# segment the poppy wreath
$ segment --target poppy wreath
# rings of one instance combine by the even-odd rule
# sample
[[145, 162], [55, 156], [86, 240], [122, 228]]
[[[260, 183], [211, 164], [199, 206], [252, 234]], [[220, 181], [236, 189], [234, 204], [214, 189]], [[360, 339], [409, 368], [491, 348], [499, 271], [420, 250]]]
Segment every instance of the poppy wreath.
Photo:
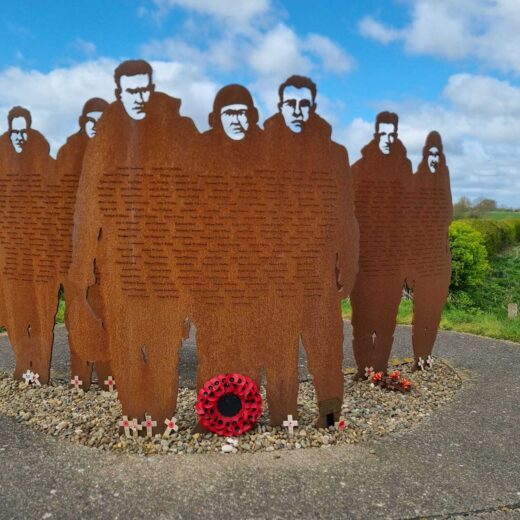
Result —
[[259, 393], [257, 384], [250, 378], [241, 374], [227, 374], [217, 376], [207, 381], [199, 391], [195, 409], [202, 426], [213, 433], [223, 436], [238, 436], [250, 430], [257, 422], [262, 412], [262, 399]]

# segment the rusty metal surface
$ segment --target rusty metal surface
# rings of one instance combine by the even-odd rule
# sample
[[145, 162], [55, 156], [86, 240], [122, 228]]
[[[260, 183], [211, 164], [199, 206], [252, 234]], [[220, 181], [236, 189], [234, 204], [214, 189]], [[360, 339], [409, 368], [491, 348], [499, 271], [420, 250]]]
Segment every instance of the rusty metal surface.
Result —
[[[200, 164], [200, 184], [205, 202], [197, 218], [207, 229], [201, 241], [206, 244], [199, 270], [207, 285], [194, 293], [192, 320], [196, 323], [199, 358], [198, 386], [219, 373], [241, 372], [259, 381], [261, 372], [265, 372], [268, 406], [272, 424], [280, 425], [288, 414], [297, 415], [298, 367], [298, 340], [302, 338], [320, 402], [342, 397], [343, 381], [341, 372], [343, 335], [340, 304], [352, 285], [357, 267], [357, 226], [354, 218], [347, 150], [331, 141], [331, 127], [313, 111], [299, 134], [291, 132], [279, 113], [265, 122], [265, 131], [258, 130], [254, 118], [242, 140], [230, 140], [218, 122], [202, 138], [204, 157]], [[227, 86], [218, 94], [210, 121], [217, 120], [215, 111], [223, 107], [218, 101], [224, 97], [230, 106], [244, 101], [250, 114], [257, 114], [254, 106], [247, 105], [247, 97], [240, 86]]]
[[[87, 289], [86, 298], [81, 298], [82, 293], [76, 293], [74, 285], [68, 283], [68, 272], [72, 258], [72, 238], [74, 222], [74, 212], [78, 187], [82, 169], [84, 154], [89, 141], [95, 134], [97, 120], [90, 114], [101, 114], [108, 104], [104, 99], [92, 98], [86, 102], [79, 120], [80, 129], [68, 138], [65, 144], [59, 149], [56, 160], [57, 179], [56, 189], [59, 199], [60, 242], [56, 244], [56, 252], [59, 256], [60, 262], [59, 272], [64, 289], [65, 309], [65, 323], [68, 330], [71, 353], [71, 377], [78, 376], [83, 382], [82, 388], [87, 391], [90, 386], [95, 362], [99, 380], [103, 382], [110, 373], [110, 368], [107, 362], [108, 356], [105, 333], [102, 327], [103, 314], [102, 303], [99, 293], [99, 285], [95, 284]], [[89, 357], [81, 356], [84, 351], [89, 352]], [[86, 125], [90, 123], [90, 127], [88, 131]]]
[[[40, 383], [48, 382], [53, 338], [54, 317], [57, 309], [59, 285], [57, 258], [53, 251], [54, 244], [58, 236], [56, 198], [53, 188], [55, 163], [49, 154], [49, 145], [43, 135], [31, 128], [31, 117], [29, 111], [16, 106], [8, 115], [9, 130], [0, 137], [0, 238], [2, 245], [0, 257], [2, 303], [0, 321], [6, 326], [16, 358], [15, 377], [20, 379], [23, 372], [29, 370], [39, 375]], [[18, 147], [18, 153], [15, 148], [15, 139]]]
[[[190, 120], [178, 116], [179, 101], [159, 93], [151, 92], [141, 119], [133, 119], [119, 101], [107, 108], [99, 124], [98, 133], [87, 149], [76, 210], [74, 256], [70, 277], [79, 289], [93, 284], [93, 261], [99, 271], [101, 297], [105, 304], [105, 326], [111, 363], [126, 416], [141, 418], [147, 412], [160, 422], [175, 411], [177, 384], [177, 356], [188, 320], [196, 324], [199, 361], [198, 386], [219, 373], [239, 371], [258, 380], [262, 371], [266, 374], [268, 403], [273, 425], [297, 413], [298, 363], [298, 340], [302, 338], [317, 389], [318, 401], [343, 398], [341, 298], [348, 295], [356, 274], [358, 232], [353, 209], [347, 150], [331, 141], [331, 127], [313, 111], [300, 133], [291, 132], [277, 115], [267, 122], [265, 133], [257, 127], [257, 112], [248, 93], [242, 86], [227, 86], [218, 94], [210, 119], [212, 130], [200, 137]], [[234, 106], [232, 117], [248, 118], [239, 140], [231, 137], [221, 125], [227, 116], [219, 111]], [[233, 112], [237, 105], [246, 107], [243, 112]]]
[[[165, 94], [154, 91], [150, 73], [139, 74], [143, 62], [130, 62], [124, 71], [126, 79], [139, 75], [147, 80], [137, 95], [147, 97], [147, 102], [137, 102], [135, 114], [127, 112], [128, 100], [133, 94], [125, 91], [124, 77], [120, 77], [119, 99], [107, 108], [98, 124], [97, 133], [87, 147], [79, 189], [75, 218], [73, 262], [69, 273], [71, 283], [81, 291], [95, 284], [94, 263], [99, 271], [99, 288], [103, 305], [104, 321], [110, 362], [125, 416], [141, 418], [147, 413], [159, 421], [174, 414], [177, 396], [177, 362], [182, 337], [185, 333], [184, 319], [188, 314], [188, 301], [181, 287], [184, 279], [189, 278], [184, 257], [193, 245], [193, 232], [185, 226], [186, 216], [193, 212], [198, 199], [197, 194], [190, 189], [193, 185], [193, 146], [198, 133], [192, 121], [179, 115], [180, 101]], [[85, 352], [81, 354], [88, 359], [89, 353]]]
[[[413, 291], [414, 307], [414, 352], [417, 361], [420, 356], [424, 361], [433, 348], [442, 309], [446, 299], [450, 278], [450, 257], [447, 236], [448, 226], [451, 219], [451, 198], [448, 173], [443, 154], [436, 174], [426, 171], [427, 165], [424, 158], [417, 173], [413, 175], [410, 161], [406, 158], [406, 150], [397, 137], [398, 120], [396, 114], [382, 113], [377, 116], [374, 138], [362, 151], [362, 158], [353, 165], [356, 216], [360, 227], [360, 249], [359, 272], [351, 297], [352, 306], [353, 348], [358, 368], [358, 377], [364, 377], [365, 367], [373, 367], [375, 371], [386, 371], [392, 347], [398, 309], [405, 283]], [[434, 142], [442, 149], [439, 136]]]
[[[365, 367], [371, 366], [377, 371], [385, 371], [392, 347], [398, 309], [406, 276], [407, 251], [411, 246], [410, 223], [412, 204], [412, 166], [406, 155], [406, 149], [397, 137], [397, 123], [395, 114], [389, 115], [383, 113], [377, 118], [374, 138], [362, 151], [362, 157], [352, 166], [355, 198], [355, 210], [360, 229], [360, 245], [359, 272], [351, 295], [353, 335], [353, 347], [359, 374], [363, 376]], [[390, 125], [387, 133], [378, 133], [381, 124]], [[379, 118], [389, 122], [378, 124]]]
[[448, 228], [452, 219], [452, 202], [449, 171], [447, 166], [440, 134], [434, 131], [427, 136], [423, 151], [422, 159], [413, 178], [414, 208], [412, 223], [412, 249], [408, 262], [409, 267], [408, 284], [413, 290], [413, 350], [416, 361], [425, 360], [432, 352], [440, 321], [442, 309], [447, 299], [451, 276], [451, 258], [448, 240]]

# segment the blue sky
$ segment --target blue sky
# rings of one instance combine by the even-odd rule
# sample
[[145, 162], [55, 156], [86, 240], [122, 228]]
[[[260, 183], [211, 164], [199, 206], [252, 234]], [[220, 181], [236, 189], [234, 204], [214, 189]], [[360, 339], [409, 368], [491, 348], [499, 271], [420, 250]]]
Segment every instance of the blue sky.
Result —
[[77, 117], [85, 100], [97, 94], [113, 100], [112, 71], [120, 60], [142, 56], [153, 63], [158, 88], [183, 99], [183, 110], [204, 130], [215, 92], [225, 83], [240, 82], [250, 87], [264, 119], [275, 110], [277, 85], [290, 74], [301, 73], [311, 76], [319, 86], [318, 111], [334, 125], [334, 138], [348, 148], [352, 161], [357, 160], [361, 148], [371, 137], [375, 113], [386, 108], [400, 113], [400, 135], [415, 166], [427, 133], [436, 128], [443, 135], [455, 198], [465, 194], [471, 198], [490, 197], [506, 205], [520, 206], [520, 3], [516, 0], [377, 0], [316, 2], [289, 0], [176, 0], [48, 1], [29, 0], [24, 3], [3, 5], [0, 29], [0, 131], [5, 131], [6, 113], [12, 105], [22, 104], [32, 110], [34, 125], [48, 137], [54, 152], [77, 127]]

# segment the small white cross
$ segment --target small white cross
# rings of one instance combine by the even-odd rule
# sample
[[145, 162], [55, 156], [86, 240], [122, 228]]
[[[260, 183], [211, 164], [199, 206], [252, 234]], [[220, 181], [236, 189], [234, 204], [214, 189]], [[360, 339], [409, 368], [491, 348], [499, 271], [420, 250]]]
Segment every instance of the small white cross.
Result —
[[293, 428], [298, 426], [298, 421], [293, 419], [293, 415], [288, 415], [287, 420], [283, 422], [283, 426], [288, 428], [289, 435], [293, 435], [294, 430], [295, 429]]
[[110, 374], [104, 382], [105, 385], [108, 386], [110, 392], [112, 392], [114, 390], [115, 382], [112, 376]]
[[135, 418], [130, 421], [130, 427], [133, 433], [134, 437], [136, 437], [138, 436], [138, 432], [143, 428], [142, 426], [136, 418]]
[[335, 428], [339, 431], [341, 431], [345, 430], [346, 426], [346, 420], [342, 417], [341, 416], [337, 422], [335, 422]]
[[40, 377], [38, 373], [33, 373], [32, 371], [31, 375], [32, 375], [31, 379], [31, 383], [36, 385], [37, 386], [41, 386], [41, 384], [39, 381], [39, 377]]
[[83, 381], [79, 379], [79, 378], [76, 374], [70, 382], [71, 385], [75, 387], [76, 390], [79, 390], [81, 385], [83, 385]]
[[426, 360], [426, 364], [427, 364], [429, 368], [433, 368], [432, 367], [434, 363], [434, 358], [429, 354]]
[[164, 424], [166, 425], [166, 429], [163, 434], [163, 437], [169, 437], [170, 433], [173, 431], [178, 431], [179, 427], [177, 426], [175, 417], [170, 418], [172, 419], [165, 419]]
[[157, 426], [157, 422], [152, 420], [151, 416], [147, 415], [145, 415], [145, 420], [140, 424], [146, 429], [146, 433], [147, 437], [151, 437], [153, 436], [152, 429]]
[[417, 364], [423, 372], [425, 363], [424, 360], [421, 358], [423, 357], [419, 357]]
[[130, 419], [125, 415], [119, 423], [119, 426], [123, 427], [124, 431], [126, 437], [131, 437], [130, 429], [132, 426], [132, 422], [128, 420]]
[[374, 372], [374, 370], [372, 366], [368, 367], [365, 367], [365, 377], [369, 379]]
[[23, 372], [22, 378], [28, 386], [30, 384], [32, 380], [33, 374], [30, 370], [27, 370], [24, 374]]

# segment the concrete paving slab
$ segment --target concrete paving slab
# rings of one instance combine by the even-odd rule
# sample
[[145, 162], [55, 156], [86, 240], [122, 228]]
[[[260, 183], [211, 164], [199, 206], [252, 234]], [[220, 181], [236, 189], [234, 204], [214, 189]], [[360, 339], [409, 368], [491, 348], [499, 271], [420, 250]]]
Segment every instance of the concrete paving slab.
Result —
[[[220, 517], [241, 519], [314, 518], [489, 518], [516, 517], [520, 512], [520, 381], [517, 373], [520, 366], [520, 344], [449, 332], [440, 332], [435, 353], [446, 359], [466, 377], [463, 388], [451, 403], [424, 420], [412, 430], [376, 441], [350, 446], [243, 455], [178, 455], [143, 458], [137, 456], [109, 454], [85, 447], [62, 442], [28, 429], [9, 418], [0, 416], [0, 518], [193, 518]], [[410, 356], [410, 327], [398, 327], [394, 356]], [[66, 337], [63, 330], [57, 332], [58, 345], [54, 361], [57, 371], [66, 372]], [[188, 382], [194, 371], [195, 348], [187, 344], [183, 378]], [[0, 368], [8, 368], [7, 340], [0, 338]], [[345, 348], [350, 357], [350, 326], [347, 322]]]

